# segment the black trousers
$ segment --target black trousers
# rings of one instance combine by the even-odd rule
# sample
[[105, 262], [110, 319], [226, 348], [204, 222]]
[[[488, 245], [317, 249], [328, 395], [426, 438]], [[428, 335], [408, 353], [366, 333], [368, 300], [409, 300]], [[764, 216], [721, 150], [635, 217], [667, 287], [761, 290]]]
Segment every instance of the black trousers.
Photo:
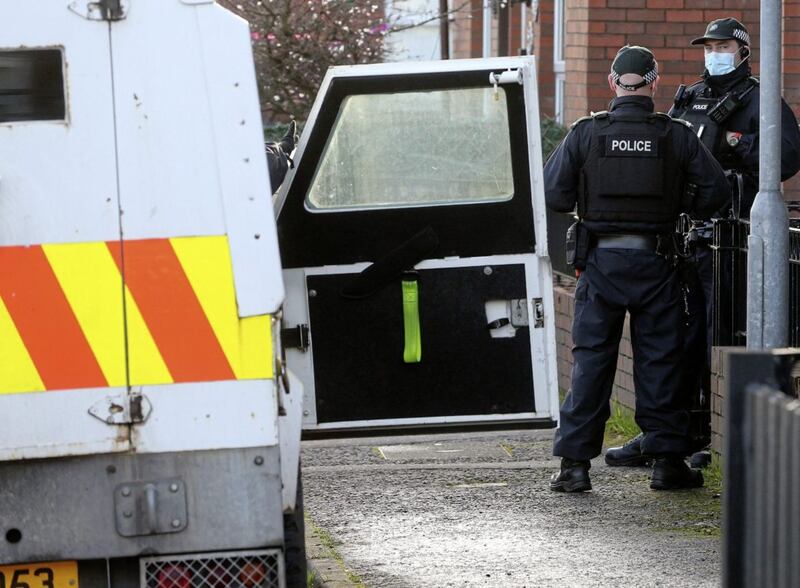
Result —
[[687, 304], [689, 312], [684, 353], [683, 387], [690, 393], [691, 425], [690, 430], [694, 449], [700, 450], [710, 442], [710, 370], [711, 348], [713, 341], [713, 302], [714, 298], [713, 287], [714, 280], [713, 261], [713, 252], [707, 244], [697, 244], [691, 269], [694, 274], [689, 281]]
[[630, 313], [630, 328], [633, 352], [634, 383], [636, 391], [636, 421], [645, 434], [641, 451], [651, 455], [685, 455], [689, 453], [687, 397], [681, 382], [681, 373], [685, 327], [681, 286], [676, 272], [666, 259], [650, 251], [621, 249], [593, 249], [589, 254], [586, 268], [579, 278], [575, 295], [575, 312], [572, 330], [574, 359], [571, 387], [561, 408], [560, 425], [555, 438], [554, 455], [576, 460], [588, 460], [601, 453], [605, 423], [610, 415], [610, 399], [616, 368], [619, 347], [626, 311]]

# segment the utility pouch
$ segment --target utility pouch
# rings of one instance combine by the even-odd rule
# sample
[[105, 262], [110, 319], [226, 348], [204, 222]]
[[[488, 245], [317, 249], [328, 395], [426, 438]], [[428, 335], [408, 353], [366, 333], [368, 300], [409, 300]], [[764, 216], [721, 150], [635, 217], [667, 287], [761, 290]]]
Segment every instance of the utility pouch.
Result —
[[661, 256], [674, 261], [679, 255], [681, 252], [681, 247], [680, 243], [683, 239], [682, 235], [676, 232], [661, 234], [657, 236], [657, 242], [656, 253]]
[[674, 97], [673, 105], [677, 109], [681, 109], [684, 107], [686, 100], [686, 84], [681, 84], [678, 89]]
[[735, 93], [727, 93], [712, 107], [707, 112], [707, 116], [718, 125], [720, 125], [724, 122], [735, 112], [741, 107], [741, 99]]
[[567, 229], [566, 236], [566, 260], [567, 264], [579, 270], [585, 269], [586, 264], [588, 257], [590, 234], [589, 230], [583, 225], [581, 221], [576, 221]]

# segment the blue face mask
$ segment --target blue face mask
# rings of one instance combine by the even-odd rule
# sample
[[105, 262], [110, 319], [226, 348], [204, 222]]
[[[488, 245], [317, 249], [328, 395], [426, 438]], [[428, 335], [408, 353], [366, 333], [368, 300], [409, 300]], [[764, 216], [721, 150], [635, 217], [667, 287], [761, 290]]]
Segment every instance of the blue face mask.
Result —
[[730, 53], [710, 52], [705, 54], [705, 67], [711, 76], [722, 76], [735, 70], [734, 61], [735, 53]]

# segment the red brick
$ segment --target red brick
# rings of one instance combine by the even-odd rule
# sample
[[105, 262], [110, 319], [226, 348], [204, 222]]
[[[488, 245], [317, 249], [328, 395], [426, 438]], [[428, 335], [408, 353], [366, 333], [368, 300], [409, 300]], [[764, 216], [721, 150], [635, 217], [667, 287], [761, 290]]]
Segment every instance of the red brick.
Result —
[[724, 6], [724, 0], [687, 0], [692, 8], [715, 9], [722, 9]]
[[594, 47], [611, 47], [615, 48], [615, 52], [626, 43], [626, 38], [624, 35], [599, 34], [589, 36], [589, 44], [591, 47], [589, 50]]
[[666, 16], [666, 20], [669, 22], [696, 22], [700, 23], [705, 22], [706, 19], [702, 10], [683, 10], [679, 11], [667, 11]]
[[591, 10], [591, 19], [594, 21], [622, 21], [626, 20], [626, 9], [599, 8]]
[[641, 9], [628, 9], [626, 17], [628, 21], [640, 21], [661, 22], [664, 20], [665, 10]]
[[[741, 22], [743, 22], [742, 10], [734, 10], [714, 11], [706, 10], [704, 13], [705, 23], [711, 22], [713, 20], [721, 18], [730, 17], [735, 18]], [[699, 30], [698, 36], [702, 34], [705, 30], [705, 26]], [[747, 27], [749, 32], [751, 32], [748, 23], [744, 23]]]
[[[573, 21], [571, 20], [566, 22], [566, 29], [567, 33], [585, 33], [589, 32], [590, 23], [586, 21]], [[604, 32], [605, 28], [605, 23], [599, 23], [601, 30], [596, 32]]]
[[627, 43], [634, 45], [639, 45], [647, 47], [654, 51], [658, 60], [658, 53], [657, 48], [665, 46], [665, 36], [661, 35], [633, 34], [627, 36]]
[[676, 61], [683, 61], [683, 50], [674, 48], [660, 48], [656, 53], [656, 57], [660, 64], [669, 61], [675, 60]]
[[633, 34], [637, 33], [641, 34], [645, 33], [645, 23], [627, 22], [610, 22], [605, 25], [606, 32], [611, 33]]
[[647, 0], [608, 0], [608, 7], [613, 8], [645, 8], [646, 6]]
[[648, 22], [646, 25], [646, 32], [649, 36], [650, 34], [669, 35], [682, 34], [684, 25], [678, 23]]
[[676, 9], [684, 7], [684, 0], [647, 0], [646, 8], [659, 8]]
[[590, 33], [601, 33], [605, 32], [609, 23], [599, 22], [589, 22], [589, 26], [588, 31]]
[[760, 4], [756, 1], [752, 0], [724, 0], [724, 8], [728, 9], [733, 8], [746, 8], [756, 6], [756, 7]]

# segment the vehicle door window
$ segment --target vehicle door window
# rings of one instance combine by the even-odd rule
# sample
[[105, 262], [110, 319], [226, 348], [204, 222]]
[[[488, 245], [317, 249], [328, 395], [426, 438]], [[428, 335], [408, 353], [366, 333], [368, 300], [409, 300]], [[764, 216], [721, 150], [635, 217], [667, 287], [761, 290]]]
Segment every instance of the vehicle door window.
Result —
[[514, 192], [507, 103], [504, 89], [488, 87], [409, 92], [367, 94], [347, 96], [343, 101], [306, 198], [306, 208], [312, 212], [495, 202], [511, 200]]
[[0, 123], [9, 123], [27, 121], [63, 121], [66, 117], [66, 108], [63, 60], [63, 53], [61, 49], [34, 49], [32, 50], [0, 50]]

